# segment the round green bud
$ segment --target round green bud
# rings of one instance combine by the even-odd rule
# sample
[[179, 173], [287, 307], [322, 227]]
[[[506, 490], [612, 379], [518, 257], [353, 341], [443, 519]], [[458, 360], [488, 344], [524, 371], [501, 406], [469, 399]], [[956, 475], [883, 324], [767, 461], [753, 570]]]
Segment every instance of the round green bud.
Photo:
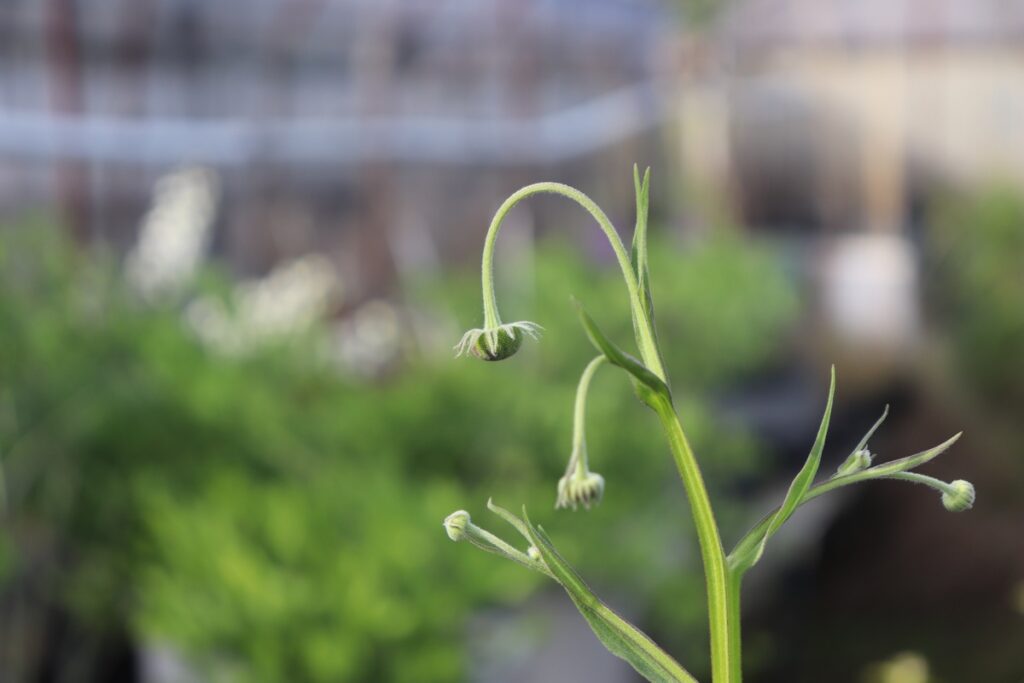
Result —
[[956, 480], [950, 483], [950, 490], [943, 492], [942, 497], [942, 504], [948, 511], [955, 512], [960, 512], [968, 510], [972, 508], [975, 501], [975, 490], [973, 486], [970, 482], [963, 480]]
[[466, 536], [467, 530], [471, 522], [470, 514], [464, 510], [459, 510], [454, 512], [445, 518], [443, 525], [449, 538], [454, 541], [462, 541]]
[[496, 330], [486, 331], [481, 334], [470, 349], [470, 353], [476, 357], [486, 361], [499, 361], [510, 357], [518, 351], [522, 344], [524, 336], [520, 328], [509, 326], [502, 326]]
[[531, 545], [528, 549], [527, 553], [530, 559], [534, 560], [536, 562], [542, 561], [542, 556], [540, 552], [535, 545]]

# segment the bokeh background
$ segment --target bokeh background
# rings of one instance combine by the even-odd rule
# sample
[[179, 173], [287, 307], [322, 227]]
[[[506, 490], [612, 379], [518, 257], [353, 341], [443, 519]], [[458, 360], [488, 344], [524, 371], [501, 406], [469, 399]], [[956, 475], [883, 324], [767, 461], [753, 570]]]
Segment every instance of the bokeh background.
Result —
[[524, 503], [597, 590], [702, 676], [707, 672], [703, 587], [688, 508], [655, 421], [614, 371], [598, 375], [588, 411], [591, 464], [608, 479], [605, 501], [588, 513], [554, 512], [555, 485], [569, 452], [572, 393], [592, 351], [574, 318], [571, 293], [624, 345], [631, 337], [624, 291], [609, 246], [580, 209], [558, 198], [537, 197], [512, 212], [499, 242], [498, 287], [506, 314], [545, 325], [544, 338], [500, 365], [452, 358], [451, 344], [480, 321], [478, 260], [489, 216], [508, 193], [536, 179], [569, 182], [597, 199], [628, 239], [633, 220], [632, 163], [653, 167], [652, 276], [667, 364], [729, 544], [779, 500], [809, 448], [823, 405], [829, 363], [838, 365], [838, 397], [822, 473], [836, 467], [888, 403], [892, 414], [870, 446], [883, 460], [905, 456], [965, 431], [964, 438], [925, 472], [975, 482], [979, 500], [971, 513], [947, 514], [932, 490], [886, 482], [840, 491], [802, 509], [747, 580], [744, 609], [748, 679], [756, 682], [1021, 683], [1024, 678], [1024, 6], [989, 0], [4, 0], [0, 5], [0, 461], [3, 475], [0, 547], [0, 680], [17, 682], [634, 682], [630, 668], [604, 652], [558, 588], [508, 563], [447, 541], [439, 521], [461, 507], [486, 526], [501, 528], [483, 506], [489, 495], [513, 510]]

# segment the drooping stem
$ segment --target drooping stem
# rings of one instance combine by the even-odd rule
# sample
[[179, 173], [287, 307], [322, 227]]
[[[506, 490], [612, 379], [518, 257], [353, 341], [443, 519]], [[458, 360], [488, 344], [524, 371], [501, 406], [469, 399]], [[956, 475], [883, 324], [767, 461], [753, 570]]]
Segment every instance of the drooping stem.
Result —
[[573, 201], [588, 211], [608, 238], [624, 277], [629, 294], [631, 308], [639, 321], [640, 354], [650, 370], [665, 381], [665, 373], [655, 344], [653, 329], [628, 253], [611, 221], [595, 202], [582, 192], [568, 185], [552, 182], [542, 182], [525, 186], [508, 197], [497, 210], [488, 229], [482, 256], [482, 286], [485, 329], [492, 329], [501, 325], [495, 293], [493, 263], [496, 239], [501, 226], [509, 211], [522, 200], [535, 194], [546, 193], [560, 195]]
[[585, 428], [586, 403], [590, 384], [597, 370], [607, 360], [603, 354], [594, 358], [586, 367], [580, 378], [575, 399], [572, 445], [571, 455], [566, 471], [567, 477], [576, 471], [581, 475], [588, 469]]
[[666, 432], [671, 450], [685, 488], [696, 527], [705, 575], [708, 603], [713, 683], [740, 683], [739, 660], [740, 652], [739, 631], [738, 576], [736, 591], [731, 590], [731, 575], [710, 500], [698, 464], [673, 407], [669, 401], [662, 399], [655, 402], [655, 409]]

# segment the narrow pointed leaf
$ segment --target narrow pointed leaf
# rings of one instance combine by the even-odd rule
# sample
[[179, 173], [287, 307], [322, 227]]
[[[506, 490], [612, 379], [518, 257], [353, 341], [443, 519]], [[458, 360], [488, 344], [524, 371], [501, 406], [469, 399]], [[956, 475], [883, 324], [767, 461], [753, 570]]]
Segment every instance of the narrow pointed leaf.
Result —
[[[670, 402], [671, 398], [670, 392], [666, 384], [640, 361], [622, 350], [612, 342], [606, 336], [578, 302], [575, 302], [583, 326], [590, 340], [597, 350], [604, 354], [610, 363], [627, 371], [641, 386], [645, 387], [658, 396]], [[651, 402], [642, 392], [640, 397], [647, 402]]]
[[882, 477], [895, 473], [908, 471], [916, 468], [930, 461], [947, 450], [961, 437], [963, 432], [959, 432], [945, 442], [934, 447], [910, 456], [875, 466], [867, 469], [855, 475], [859, 479], [866, 479]]
[[878, 419], [862, 438], [858, 444], [853, 450], [854, 453], [861, 450], [866, 447], [868, 442], [887, 417], [889, 412], [889, 406], [887, 403], [882, 414]]
[[524, 517], [534, 545], [538, 550], [554, 577], [565, 590], [601, 642], [613, 654], [625, 660], [646, 679], [654, 683], [696, 683], [696, 679], [673, 658], [658, 646], [645, 634], [613, 611], [592, 592], [579, 575], [559, 554], [543, 530], [531, 524], [524, 509]]
[[739, 557], [732, 559], [741, 571], [745, 571], [757, 563], [763, 555], [768, 540], [786, 522], [803, 500], [811, 486], [818, 471], [825, 442], [833, 404], [835, 385], [835, 369], [833, 365], [830, 375], [830, 384], [826, 406], [817, 435], [806, 462], [794, 479], [781, 506], [771, 519], [762, 538], [747, 557]]
[[499, 506], [493, 502], [493, 499], [489, 498], [487, 502], [488, 509], [499, 516], [515, 528], [528, 542], [532, 542], [529, 532], [524, 522], [509, 511]]
[[649, 192], [650, 168], [646, 168], [642, 181], [640, 176], [638, 166], [634, 164], [634, 184], [636, 200], [636, 221], [631, 248], [632, 265], [642, 293], [649, 296], [648, 277], [648, 262], [647, 233], [649, 209]]

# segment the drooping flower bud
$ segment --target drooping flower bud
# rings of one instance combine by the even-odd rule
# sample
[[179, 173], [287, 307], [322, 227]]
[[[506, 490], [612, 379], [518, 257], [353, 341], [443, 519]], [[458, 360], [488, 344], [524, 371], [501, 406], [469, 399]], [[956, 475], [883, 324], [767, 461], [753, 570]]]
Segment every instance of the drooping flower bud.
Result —
[[564, 476], [559, 480], [556, 508], [564, 508], [571, 507], [575, 510], [579, 504], [588, 510], [591, 504], [599, 503], [603, 495], [605, 484], [604, 478], [599, 474], [580, 469], [576, 469], [571, 473]]
[[944, 491], [941, 498], [943, 506], [949, 511], [954, 512], [960, 512], [968, 510], [972, 508], [975, 501], [975, 490], [973, 485], [969, 482], [965, 480], [955, 480], [949, 484], [948, 490]]
[[476, 328], [467, 331], [455, 347], [456, 355], [464, 355], [469, 354], [486, 361], [496, 361], [505, 359], [513, 355], [519, 350], [526, 335], [536, 339], [541, 329], [539, 325], [525, 320], [513, 323], [503, 324], [497, 327], [484, 329]]

